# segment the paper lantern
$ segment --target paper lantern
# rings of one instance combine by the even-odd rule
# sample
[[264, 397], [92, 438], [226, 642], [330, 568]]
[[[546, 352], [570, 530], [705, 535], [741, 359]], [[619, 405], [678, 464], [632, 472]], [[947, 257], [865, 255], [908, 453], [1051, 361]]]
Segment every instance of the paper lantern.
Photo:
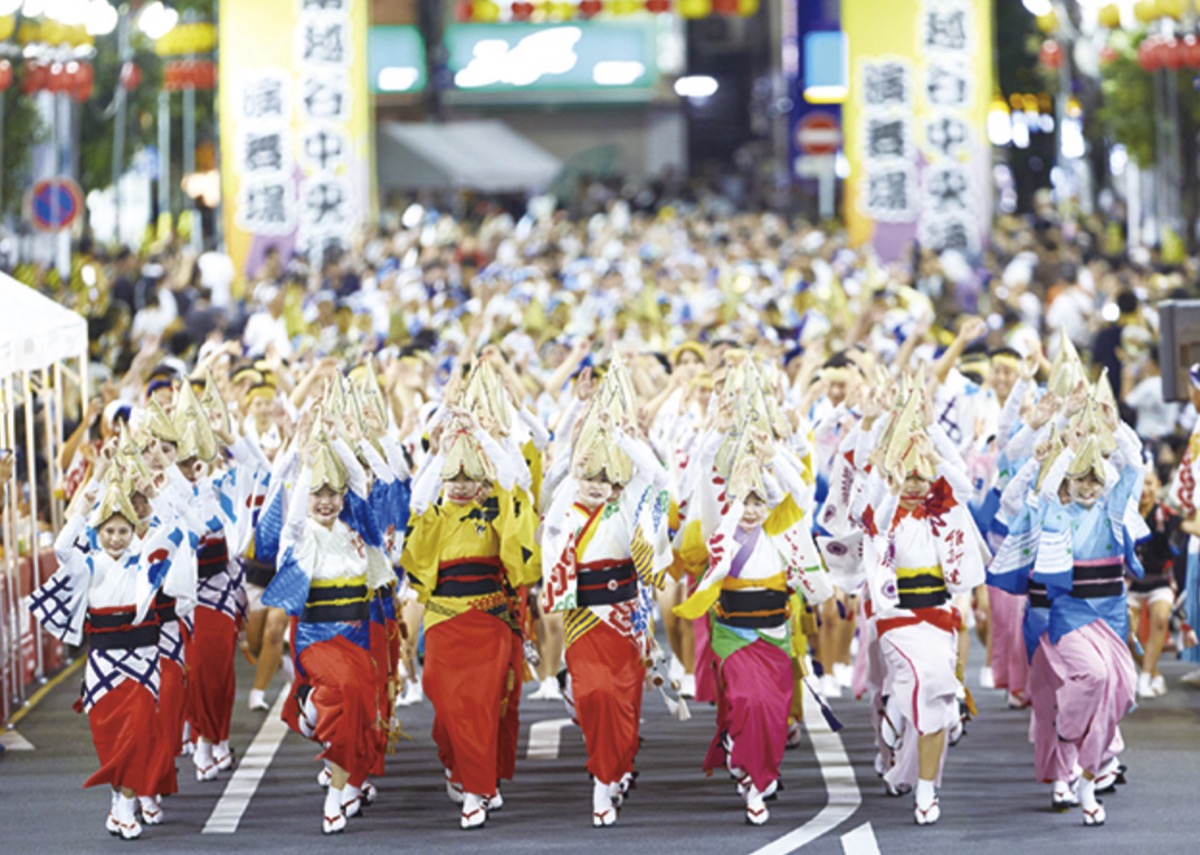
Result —
[[585, 19], [589, 19], [599, 14], [604, 9], [601, 0], [583, 0], [579, 4], [578, 9], [579, 15]]
[[1121, 25], [1121, 17], [1120, 8], [1116, 3], [1111, 3], [1098, 10], [1098, 21], [1101, 26], [1110, 29], [1118, 29]]
[[1152, 72], [1157, 70], [1157, 59], [1156, 55], [1153, 51], [1153, 36], [1143, 40], [1139, 45], [1137, 51], [1137, 60], [1140, 67], [1147, 72]]
[[[568, 21], [576, 17], [578, 11], [581, 16], [588, 17], [583, 15], [580, 7], [584, 4], [576, 5], [566, 0], [554, 0], [544, 5], [543, 10], [548, 21]], [[598, 14], [601, 4], [600, 0], [595, 0], [595, 10], [592, 14]], [[592, 0], [584, 0], [586, 4]]]
[[136, 63], [131, 62], [127, 62], [122, 65], [119, 77], [120, 86], [127, 91], [132, 91], [138, 88], [142, 81], [142, 72], [140, 68]]
[[16, 30], [16, 15], [7, 15], [0, 18], [0, 41], [8, 40], [12, 36]]
[[689, 19], [698, 19], [708, 17], [712, 12], [712, 4], [711, 0], [676, 0], [676, 8], [682, 18]]
[[[624, 17], [638, 13], [642, 10], [643, 4], [638, 0], [608, 0], [604, 5], [604, 10], [613, 16]], [[580, 7], [582, 12], [582, 2]]]
[[79, 64], [79, 69], [75, 79], [74, 86], [71, 95], [77, 102], [81, 103], [85, 102], [92, 96], [94, 89], [94, 69], [90, 62], [83, 62]]
[[663, 14], [670, 11], [670, 0], [646, 0], [645, 6], [646, 11], [652, 14]]
[[500, 16], [500, 10], [499, 5], [491, 0], [474, 0], [472, 11], [472, 20], [483, 23], [492, 23], [498, 21]]
[[1187, 61], [1187, 48], [1183, 41], [1175, 38], [1171, 38], [1166, 42], [1164, 50], [1164, 64], [1168, 69], [1175, 70], [1179, 70], [1183, 68]]
[[48, 79], [46, 89], [51, 92], [58, 94], [69, 90], [69, 83], [64, 64], [60, 62], [54, 62], [49, 67]]
[[1041, 32], [1049, 34], [1057, 30], [1059, 21], [1055, 12], [1051, 11], [1036, 17], [1035, 21], [1038, 28]]
[[517, 2], [513, 2], [511, 8], [511, 12], [513, 20], [520, 21], [526, 21], [532, 16], [534, 9], [533, 4], [527, 0], [517, 0]]
[[737, 14], [737, 10], [738, 0], [712, 0], [712, 9], [714, 13], [725, 16], [733, 16]]
[[48, 69], [46, 65], [37, 62], [27, 61], [25, 65], [25, 74], [22, 83], [22, 90], [25, 94], [30, 95], [40, 91], [45, 87], [48, 81]]
[[1145, 23], [1149, 23], [1155, 20], [1159, 17], [1158, 6], [1156, 0], [1138, 0], [1134, 7], [1134, 15], [1139, 22]]
[[1100, 48], [1098, 55], [1099, 63], [1104, 66], [1109, 65], [1117, 59], [1119, 55], [1115, 48], [1110, 45], [1105, 45]]
[[1039, 60], [1040, 64], [1049, 69], [1056, 70], [1062, 66], [1064, 59], [1063, 51], [1060, 45], [1053, 39], [1047, 39], [1042, 44], [1039, 50]]
[[1168, 17], [1178, 21], [1182, 19], [1186, 11], [1187, 3], [1183, 0], [1157, 0], [1156, 5], [1156, 9], [1159, 17]]
[[751, 17], [758, 13], [760, 6], [760, 0], [737, 0], [737, 15], [741, 17]]
[[1185, 66], [1195, 69], [1200, 69], [1200, 40], [1194, 35], [1190, 34], [1184, 37], [1183, 41], [1185, 56]]
[[0, 59], [0, 92], [4, 92], [9, 89], [13, 81], [13, 69], [11, 63], [6, 59]]
[[473, 3], [469, 0], [459, 0], [455, 6], [455, 19], [461, 23], [471, 22], [473, 16]]

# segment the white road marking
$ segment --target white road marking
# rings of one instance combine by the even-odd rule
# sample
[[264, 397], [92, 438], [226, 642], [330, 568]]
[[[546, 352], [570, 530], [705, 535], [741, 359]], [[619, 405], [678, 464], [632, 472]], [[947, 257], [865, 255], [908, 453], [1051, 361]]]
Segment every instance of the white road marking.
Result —
[[881, 855], [870, 821], [841, 836], [841, 842], [845, 855]]
[[831, 730], [815, 704], [805, 703], [804, 724], [812, 742], [828, 794], [827, 804], [813, 819], [756, 851], [751, 855], [786, 855], [827, 833], [852, 816], [862, 803], [862, 798], [852, 766], [839, 736]]
[[239, 763], [202, 831], [206, 834], [230, 834], [235, 832], [248, 805], [288, 730], [287, 726], [280, 717], [283, 706], [291, 690], [291, 683], [286, 683], [256, 736]]
[[562, 729], [572, 724], [570, 718], [558, 718], [536, 722], [531, 727], [526, 759], [533, 760], [554, 760], [559, 756]]
[[7, 751], [30, 751], [35, 750], [35, 746], [22, 736], [14, 729], [10, 729], [5, 731], [0, 731], [0, 743]]

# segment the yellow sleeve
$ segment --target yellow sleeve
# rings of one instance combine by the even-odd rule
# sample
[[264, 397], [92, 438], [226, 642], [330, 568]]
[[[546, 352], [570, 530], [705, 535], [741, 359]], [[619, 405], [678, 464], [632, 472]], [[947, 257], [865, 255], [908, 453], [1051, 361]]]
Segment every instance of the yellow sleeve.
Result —
[[763, 525], [763, 532], [769, 535], [777, 535], [789, 529], [804, 517], [804, 513], [789, 494], [782, 502], [773, 509]]
[[509, 492], [496, 485], [495, 493], [499, 503], [499, 515], [494, 524], [500, 540], [500, 558], [506, 570], [509, 582], [514, 587], [534, 584], [541, 579], [541, 563], [540, 548], [535, 538], [538, 516], [530, 496], [518, 486]]
[[[708, 558], [707, 545], [702, 535], [700, 522], [696, 519], [687, 523], [684, 529], [682, 542], [678, 551], [676, 565], [684, 572], [697, 577], [701, 576], [707, 568]], [[680, 578], [681, 574], [675, 578]]]
[[436, 586], [439, 562], [439, 546], [442, 518], [440, 507], [434, 504], [421, 515], [410, 520], [408, 532], [406, 536], [401, 565], [407, 573], [420, 602], [425, 603]]
[[541, 454], [531, 438], [522, 447], [522, 454], [531, 474], [532, 483], [530, 492], [532, 496], [541, 496], [543, 477], [542, 459]]

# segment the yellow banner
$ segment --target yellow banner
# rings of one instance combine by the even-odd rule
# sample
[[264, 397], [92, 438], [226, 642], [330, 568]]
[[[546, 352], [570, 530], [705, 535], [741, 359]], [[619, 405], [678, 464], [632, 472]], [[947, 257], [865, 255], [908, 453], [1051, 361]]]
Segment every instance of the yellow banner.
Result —
[[841, 0], [842, 25], [849, 43], [850, 91], [843, 112], [846, 157], [851, 161], [845, 196], [847, 226], [852, 244], [871, 243], [884, 262], [900, 258], [915, 242], [938, 251], [953, 249], [972, 257], [985, 246], [991, 217], [991, 150], [986, 130], [987, 113], [993, 93], [991, 0], [907, 0], [895, 3], [876, 0]]
[[373, 207], [371, 102], [367, 82], [367, 39], [369, 4], [364, 0], [221, 0], [219, 20], [220, 70], [219, 113], [222, 185], [226, 243], [239, 272], [252, 276], [270, 248], [277, 248], [285, 262], [295, 253], [304, 253], [315, 263], [326, 254], [353, 247], [371, 216]]

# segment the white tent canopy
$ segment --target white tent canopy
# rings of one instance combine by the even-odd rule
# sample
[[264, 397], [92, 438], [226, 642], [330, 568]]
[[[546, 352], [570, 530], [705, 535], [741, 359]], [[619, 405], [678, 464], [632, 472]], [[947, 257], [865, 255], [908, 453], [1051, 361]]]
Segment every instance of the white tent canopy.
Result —
[[84, 318], [5, 274], [0, 273], [0, 376], [47, 367], [64, 360], [78, 358], [86, 353], [88, 345], [87, 325]]
[[380, 190], [472, 189], [489, 192], [543, 191], [561, 171], [562, 161], [516, 132], [503, 122], [494, 120], [436, 124], [385, 122], [379, 124], [377, 132], [377, 158]]

